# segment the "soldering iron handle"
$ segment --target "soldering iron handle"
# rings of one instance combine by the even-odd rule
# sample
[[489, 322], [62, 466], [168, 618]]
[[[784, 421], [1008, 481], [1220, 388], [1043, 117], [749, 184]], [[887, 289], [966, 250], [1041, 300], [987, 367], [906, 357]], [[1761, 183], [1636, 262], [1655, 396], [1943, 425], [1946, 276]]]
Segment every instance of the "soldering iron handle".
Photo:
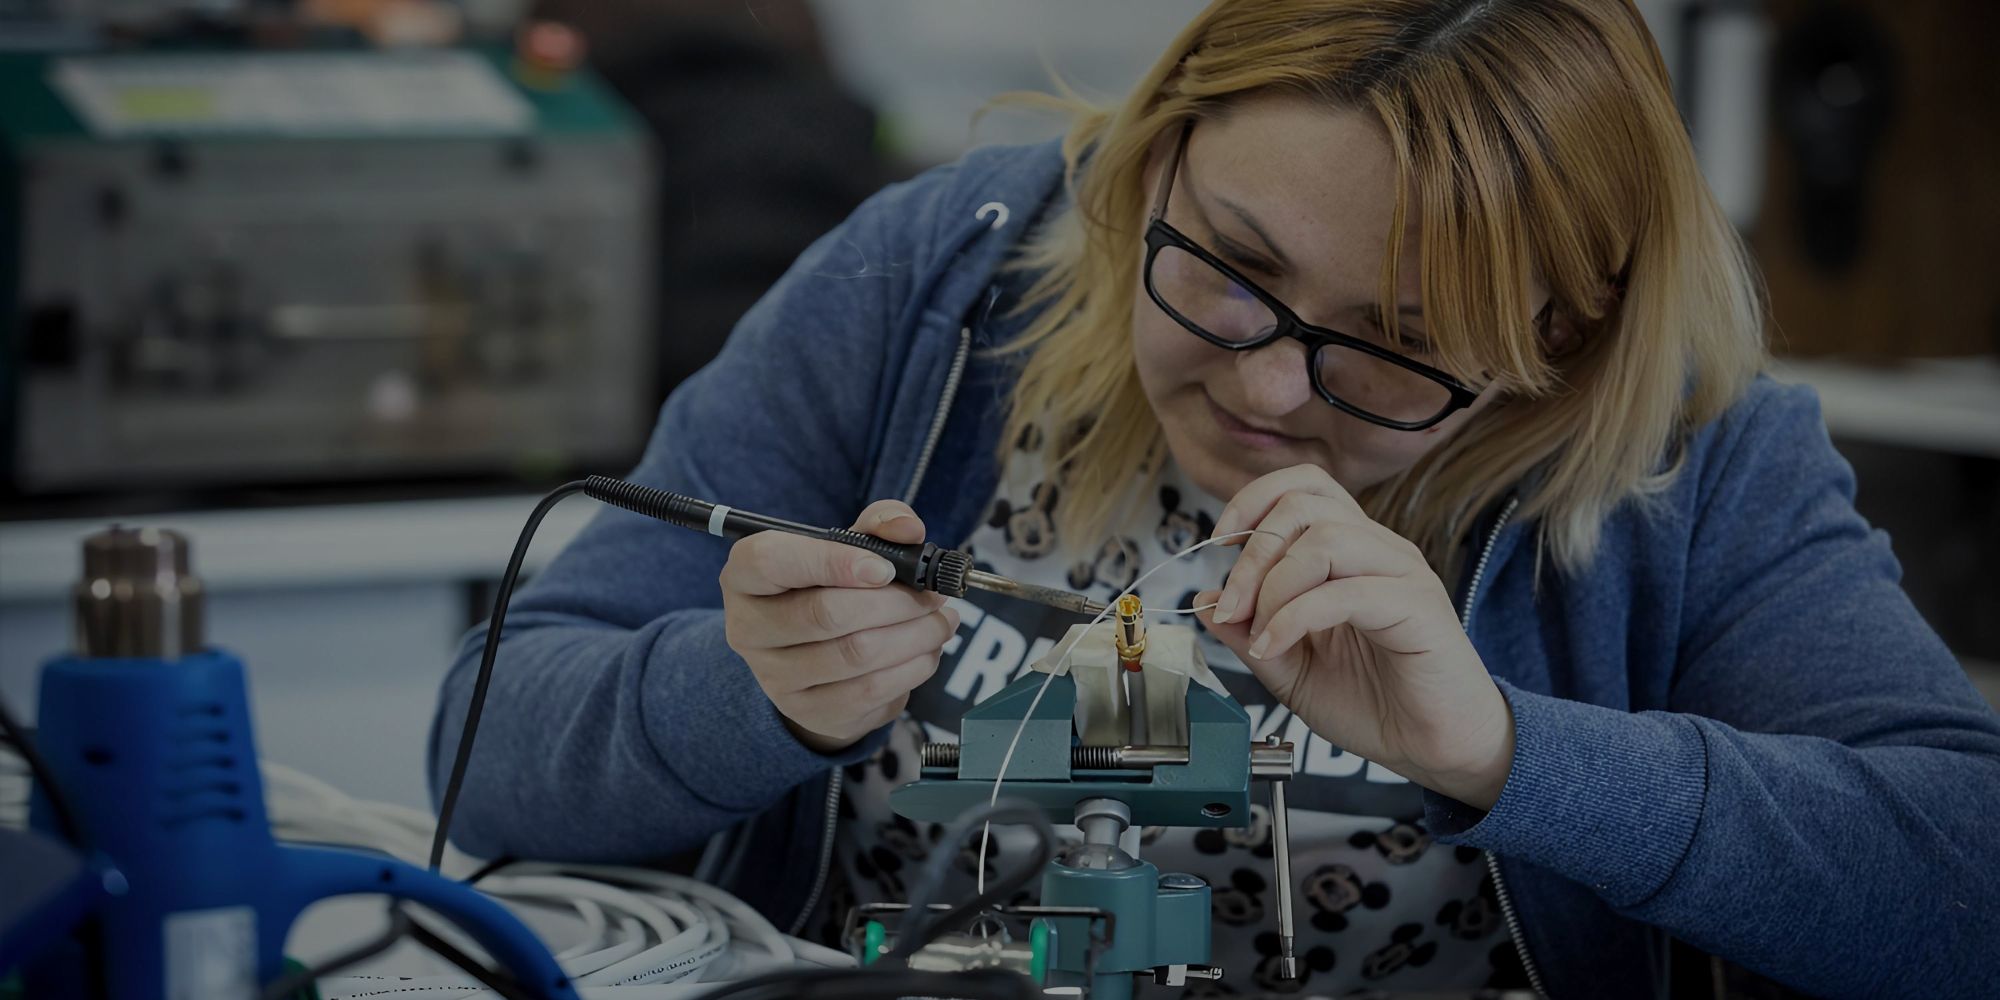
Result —
[[583, 492], [601, 502], [670, 523], [699, 530], [705, 529], [709, 513], [715, 506], [687, 496], [602, 475], [592, 475], [583, 480]]
[[599, 501], [663, 521], [728, 538], [739, 538], [765, 531], [777, 531], [838, 542], [882, 555], [895, 567], [896, 580], [912, 587], [956, 597], [965, 593], [964, 574], [970, 559], [932, 543], [897, 543], [847, 529], [816, 527], [708, 502], [668, 491], [603, 476], [588, 476], [583, 491]]
[[925, 569], [939, 549], [934, 543], [895, 543], [867, 534], [846, 529], [824, 529], [824, 535], [827, 539], [867, 550], [882, 556], [895, 566], [897, 581], [924, 590], [932, 589], [933, 581], [925, 579]]

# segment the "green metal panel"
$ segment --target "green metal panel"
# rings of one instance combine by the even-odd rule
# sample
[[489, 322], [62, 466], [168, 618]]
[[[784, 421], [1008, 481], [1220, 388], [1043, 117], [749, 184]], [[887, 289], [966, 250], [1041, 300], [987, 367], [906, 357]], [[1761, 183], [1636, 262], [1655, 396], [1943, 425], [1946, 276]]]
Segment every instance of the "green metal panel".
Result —
[[[1002, 762], [1017, 729], [1022, 730], [1011, 760], [1007, 765], [1007, 781], [1062, 780], [1070, 778], [1070, 755], [1076, 695], [1074, 679], [1066, 675], [1049, 678], [1031, 672], [965, 713], [960, 736], [961, 755], [958, 778], [990, 782], [999, 775]], [[1045, 680], [1049, 686], [1023, 729], [1022, 721]]]
[[1206, 883], [1191, 875], [1169, 873], [1160, 876], [1160, 885], [1154, 919], [1154, 936], [1152, 951], [1155, 965], [1179, 964], [1194, 965], [1209, 965], [1211, 953], [1211, 889]]
[[[1130, 982], [1132, 973], [1154, 968], [1154, 918], [1159, 872], [1152, 864], [1142, 861], [1130, 868], [1115, 870], [1070, 868], [1054, 861], [1045, 868], [1041, 886], [1041, 906], [1095, 907], [1118, 915], [1109, 947], [1097, 956], [1094, 969], [1100, 984], [1111, 978]], [[1056, 952], [1050, 967], [1078, 974], [1086, 968], [1090, 938], [1088, 918], [1051, 918], [1058, 931]]]
[[606, 84], [592, 73], [580, 69], [570, 73], [554, 88], [542, 89], [520, 85], [513, 75], [512, 51], [487, 49], [482, 52], [498, 67], [501, 77], [511, 83], [536, 111], [537, 132], [564, 134], [591, 133], [626, 133], [640, 131], [643, 126], [637, 115], [612, 93]]
[[[1071, 677], [1055, 678], [1023, 735], [1001, 789], [1002, 797], [1027, 800], [1042, 807], [1054, 823], [1071, 823], [1077, 801], [1095, 797], [1115, 798], [1130, 807], [1134, 825], [1233, 828], [1249, 823], [1249, 719], [1240, 706], [1225, 696], [1193, 684], [1186, 695], [1191, 749], [1189, 764], [1160, 766], [1147, 771], [1072, 771], [1069, 766], [1075, 688]], [[1001, 758], [1041, 680], [1030, 674], [969, 711], [964, 718], [959, 768], [924, 768], [921, 779], [891, 792], [892, 809], [911, 820], [945, 823], [990, 798]]]
[[[642, 133], [644, 123], [597, 76], [582, 68], [566, 75], [547, 89], [524, 85], [514, 74], [512, 50], [488, 47], [472, 50], [497, 69], [497, 77], [524, 100], [535, 114], [529, 133], [544, 136], [625, 135]], [[0, 137], [15, 145], [46, 139], [87, 138], [105, 142], [148, 142], [174, 133], [170, 128], [158, 134], [144, 133], [115, 137], [95, 137], [48, 80], [56, 59], [91, 58], [78, 54], [0, 53]], [[287, 132], [279, 136], [221, 132], [188, 136], [206, 142], [257, 140], [304, 141], [351, 138], [343, 135]], [[175, 50], [156, 53], [161, 59], [196, 57], [227, 59], [234, 50]], [[300, 50], [300, 56], [335, 54], [366, 59], [367, 50]], [[370, 133], [355, 138], [447, 139], [457, 137]], [[244, 51], [261, 59], [283, 58], [287, 53]], [[119, 52], [115, 59], [146, 59], [147, 53]], [[489, 141], [496, 136], [481, 134], [464, 138]]]
[[0, 53], [0, 133], [10, 145], [22, 144], [36, 139], [56, 137], [79, 137], [87, 134], [83, 123], [72, 113], [66, 104], [47, 84], [45, 78], [47, 58], [38, 54]]

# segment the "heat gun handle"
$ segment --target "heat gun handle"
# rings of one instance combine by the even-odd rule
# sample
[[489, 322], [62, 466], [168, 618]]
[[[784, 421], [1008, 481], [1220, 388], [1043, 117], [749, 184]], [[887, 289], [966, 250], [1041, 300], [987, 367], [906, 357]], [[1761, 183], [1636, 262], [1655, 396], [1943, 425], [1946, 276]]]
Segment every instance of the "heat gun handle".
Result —
[[418, 903], [441, 914], [463, 929], [534, 996], [555, 1000], [577, 1000], [577, 993], [546, 947], [517, 917], [491, 898], [466, 885], [404, 862], [374, 854], [339, 849], [281, 845], [281, 862], [299, 908], [329, 897], [354, 894], [379, 894]]

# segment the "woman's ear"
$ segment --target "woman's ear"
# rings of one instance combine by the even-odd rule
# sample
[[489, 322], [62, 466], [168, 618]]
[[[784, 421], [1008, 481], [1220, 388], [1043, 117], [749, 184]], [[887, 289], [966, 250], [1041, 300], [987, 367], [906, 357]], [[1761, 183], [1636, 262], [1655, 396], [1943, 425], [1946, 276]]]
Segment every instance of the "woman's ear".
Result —
[[1560, 360], [1571, 354], [1581, 345], [1583, 337], [1572, 314], [1563, 309], [1551, 308], [1543, 330], [1544, 345], [1548, 357], [1553, 360]]
[[[1543, 338], [1548, 357], [1557, 360], [1567, 357], [1582, 347], [1586, 339], [1583, 325], [1571, 311], [1561, 308], [1551, 299], [1543, 325]], [[1626, 289], [1626, 275], [1622, 272], [1608, 279], [1599, 297], [1594, 325], [1602, 326], [1621, 309]]]

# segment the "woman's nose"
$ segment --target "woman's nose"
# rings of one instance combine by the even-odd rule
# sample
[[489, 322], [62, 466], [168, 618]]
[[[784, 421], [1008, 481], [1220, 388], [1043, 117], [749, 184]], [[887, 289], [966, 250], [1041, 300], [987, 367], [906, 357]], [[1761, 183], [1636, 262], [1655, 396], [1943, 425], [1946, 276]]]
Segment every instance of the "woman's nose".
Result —
[[1237, 370], [1247, 395], [1246, 406], [1258, 415], [1276, 418], [1290, 413], [1306, 403], [1315, 395], [1307, 371], [1307, 352], [1305, 346], [1289, 337], [1263, 347], [1238, 353]]

